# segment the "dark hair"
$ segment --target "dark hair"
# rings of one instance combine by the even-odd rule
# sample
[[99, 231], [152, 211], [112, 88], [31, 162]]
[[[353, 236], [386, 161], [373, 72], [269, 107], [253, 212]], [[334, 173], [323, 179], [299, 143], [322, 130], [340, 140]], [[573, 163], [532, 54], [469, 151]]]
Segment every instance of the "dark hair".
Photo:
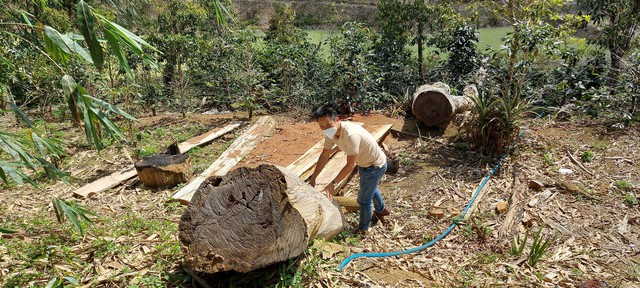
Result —
[[337, 117], [337, 112], [334, 104], [325, 104], [317, 109], [314, 113], [313, 116], [316, 121], [320, 118], [329, 116], [328, 117], [333, 121], [335, 121]]

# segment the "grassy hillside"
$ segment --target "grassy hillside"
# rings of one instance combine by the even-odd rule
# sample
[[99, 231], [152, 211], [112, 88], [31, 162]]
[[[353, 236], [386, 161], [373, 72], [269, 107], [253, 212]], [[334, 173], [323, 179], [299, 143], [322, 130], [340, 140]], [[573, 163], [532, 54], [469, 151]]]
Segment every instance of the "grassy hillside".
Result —
[[[488, 48], [495, 49], [499, 49], [502, 44], [501, 38], [505, 36], [512, 31], [512, 27], [497, 27], [495, 28], [483, 28], [479, 29], [479, 40], [478, 47], [480, 50], [484, 50]], [[324, 40], [328, 39], [330, 36], [339, 34], [339, 30], [316, 30], [312, 29], [307, 31], [308, 35], [307, 37], [311, 43], [317, 44]], [[328, 49], [327, 45], [323, 45], [323, 54], [326, 54]], [[409, 47], [417, 54], [417, 48], [414, 44], [413, 46]], [[427, 47], [427, 51], [430, 51], [436, 49], [433, 47]]]

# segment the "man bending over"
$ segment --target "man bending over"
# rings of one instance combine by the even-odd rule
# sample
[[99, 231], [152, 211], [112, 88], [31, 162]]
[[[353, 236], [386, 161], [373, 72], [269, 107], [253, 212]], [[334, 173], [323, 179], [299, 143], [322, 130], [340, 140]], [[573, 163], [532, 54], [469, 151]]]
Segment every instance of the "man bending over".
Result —
[[[386, 208], [380, 191], [378, 187], [380, 181], [387, 169], [386, 156], [375, 139], [367, 130], [356, 124], [346, 121], [340, 121], [337, 117], [337, 111], [330, 105], [324, 105], [315, 111], [314, 116], [320, 127], [326, 136], [323, 150], [320, 155], [314, 171], [310, 179], [310, 185], [315, 186], [316, 179], [329, 160], [334, 144], [347, 155], [347, 162], [333, 181], [322, 189], [330, 200], [335, 193], [335, 186], [348, 176], [356, 165], [360, 176], [360, 185], [357, 200], [360, 212], [360, 223], [353, 233], [366, 234], [372, 220], [379, 220], [384, 223], [384, 216], [389, 215], [391, 211]], [[372, 202], [375, 209], [376, 219], [372, 219]]]

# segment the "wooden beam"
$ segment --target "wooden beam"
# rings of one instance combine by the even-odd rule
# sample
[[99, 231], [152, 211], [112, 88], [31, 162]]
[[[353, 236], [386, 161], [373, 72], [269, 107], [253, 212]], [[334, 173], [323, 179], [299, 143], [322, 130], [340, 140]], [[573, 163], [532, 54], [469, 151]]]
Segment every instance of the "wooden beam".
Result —
[[333, 197], [340, 206], [345, 208], [347, 211], [351, 212], [358, 211], [359, 209], [359, 204], [357, 203], [357, 199], [356, 197], [344, 196], [335, 196]]
[[[109, 175], [87, 184], [77, 189], [73, 192], [76, 197], [84, 198], [93, 196], [97, 193], [101, 193], [118, 185], [123, 182], [136, 176], [137, 174], [132, 162], [128, 167], [113, 173]], [[179, 144], [180, 152], [185, 153], [194, 147], [206, 144], [216, 139], [238, 127], [241, 122], [235, 121], [221, 128], [212, 130], [202, 135], [190, 139]]]
[[129, 165], [131, 166], [121, 170], [113, 173], [88, 184], [79, 188], [74, 191], [74, 196], [83, 198], [90, 197], [98, 193], [103, 192], [116, 186], [123, 182], [136, 176], [137, 174], [136, 170], [133, 165]]
[[[313, 147], [308, 150], [301, 156], [293, 162], [286, 167], [286, 169], [292, 172], [297, 176], [300, 177], [312, 168], [314, 167], [317, 162], [318, 158], [320, 154], [324, 148], [324, 138], [316, 143]], [[351, 122], [362, 126], [365, 124], [360, 122]], [[335, 148], [332, 154], [338, 151]]]
[[[347, 156], [343, 151], [337, 153], [334, 157], [330, 159], [323, 170], [316, 179], [316, 187], [320, 188], [325, 186], [329, 184], [339, 173], [342, 168], [346, 165], [346, 160]], [[369, 130], [378, 143], [382, 142], [392, 126], [392, 124], [385, 124], [387, 125], [376, 126], [369, 129]], [[353, 173], [336, 185], [335, 189], [336, 193], [344, 187]]]
[[242, 121], [234, 121], [220, 129], [210, 131], [206, 133], [190, 139], [186, 141], [179, 144], [178, 147], [181, 153], [185, 153], [192, 149], [192, 148], [201, 146], [209, 143], [225, 134], [229, 133], [236, 128], [241, 125]]
[[262, 116], [258, 121], [232, 143], [225, 152], [204, 171], [198, 176], [178, 191], [171, 197], [170, 201], [178, 201], [184, 204], [188, 204], [199, 186], [210, 176], [221, 176], [227, 173], [248, 154], [255, 149], [255, 147], [265, 139], [273, 134], [275, 130], [275, 120], [269, 116]]

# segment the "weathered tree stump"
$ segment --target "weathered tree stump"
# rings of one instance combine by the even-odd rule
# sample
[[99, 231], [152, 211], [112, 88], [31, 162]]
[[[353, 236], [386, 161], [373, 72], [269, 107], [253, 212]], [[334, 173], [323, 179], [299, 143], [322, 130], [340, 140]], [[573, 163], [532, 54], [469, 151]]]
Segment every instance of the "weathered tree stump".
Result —
[[467, 86], [464, 90], [464, 96], [451, 96], [449, 86], [441, 82], [437, 82], [432, 84], [423, 85], [417, 88], [413, 96], [412, 107], [412, 111], [415, 117], [427, 126], [440, 126], [448, 123], [455, 114], [470, 109], [474, 103], [469, 96], [478, 95], [475, 86]]
[[168, 187], [172, 187], [178, 184], [187, 182], [187, 176], [189, 165], [188, 154], [168, 155], [170, 154], [158, 154], [143, 159], [134, 164], [140, 180], [144, 185], [151, 188]]
[[316, 238], [332, 238], [342, 230], [343, 222], [340, 210], [321, 193], [284, 168], [266, 164], [253, 168], [241, 167], [224, 176], [214, 176], [209, 178], [199, 187], [182, 217], [180, 224], [180, 239], [185, 247], [186, 262], [194, 271], [208, 273], [227, 271], [248, 272], [298, 256], [303, 252], [311, 241]]

